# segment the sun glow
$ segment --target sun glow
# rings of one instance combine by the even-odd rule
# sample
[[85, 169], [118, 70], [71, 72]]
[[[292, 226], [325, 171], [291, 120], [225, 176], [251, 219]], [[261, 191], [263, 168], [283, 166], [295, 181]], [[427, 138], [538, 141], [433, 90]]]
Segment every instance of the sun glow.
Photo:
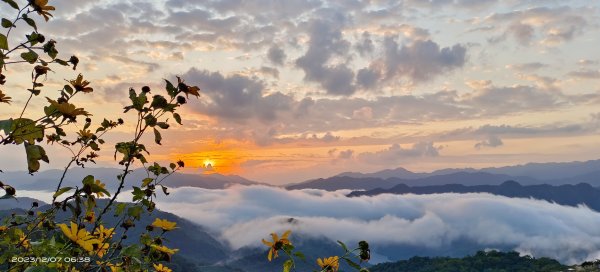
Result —
[[215, 166], [215, 165], [214, 161], [213, 161], [209, 159], [205, 160], [204, 160], [203, 164], [205, 169], [206, 168], [211, 168]]

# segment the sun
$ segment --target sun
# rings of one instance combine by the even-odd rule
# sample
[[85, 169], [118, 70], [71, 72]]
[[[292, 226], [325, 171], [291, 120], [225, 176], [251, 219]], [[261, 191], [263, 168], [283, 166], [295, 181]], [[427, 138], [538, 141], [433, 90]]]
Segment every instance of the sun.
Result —
[[203, 163], [204, 167], [205, 168], [211, 168], [215, 166], [215, 165], [214, 161], [207, 159], [206, 161], [205, 159]]

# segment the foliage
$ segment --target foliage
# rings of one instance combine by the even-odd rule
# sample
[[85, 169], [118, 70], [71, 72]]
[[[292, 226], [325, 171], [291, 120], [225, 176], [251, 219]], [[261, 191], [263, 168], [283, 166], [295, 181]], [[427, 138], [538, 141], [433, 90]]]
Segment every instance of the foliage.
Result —
[[[369, 244], [365, 241], [360, 241], [357, 248], [350, 250], [348, 248], [343, 242], [338, 241], [338, 243], [345, 253], [340, 256], [333, 256], [322, 258], [317, 258], [316, 263], [319, 268], [318, 272], [337, 272], [340, 267], [340, 260], [345, 261], [351, 268], [361, 272], [369, 271], [365, 268], [361, 267], [361, 263], [368, 261], [370, 258], [370, 253]], [[278, 257], [280, 251], [284, 252], [288, 259], [283, 264], [283, 272], [288, 272], [296, 269], [296, 258], [306, 262], [305, 255], [299, 251], [295, 251], [295, 248], [289, 238], [292, 231], [288, 230], [279, 237], [276, 233], [271, 233], [272, 241], [262, 240], [263, 244], [269, 247], [267, 258], [270, 261]]]
[[437, 258], [421, 257], [414, 257], [408, 260], [400, 261], [393, 263], [386, 263], [375, 265], [369, 269], [373, 272], [401, 271], [422, 272], [438, 272], [451, 271], [478, 272], [482, 271], [491, 272], [524, 272], [535, 271], [539, 272], [562, 271], [566, 271], [567, 267], [562, 265], [558, 261], [547, 258], [542, 258], [536, 259], [529, 256], [520, 256], [518, 252], [508, 252], [488, 251], [490, 252], [478, 251], [475, 255], [462, 258], [436, 257]]
[[[168, 246], [163, 234], [176, 229], [176, 223], [158, 218], [145, 229], [137, 243], [124, 245], [128, 230], [134, 227], [144, 213], [151, 213], [155, 208], [156, 190], [168, 195], [168, 189], [162, 183], [166, 178], [184, 167], [184, 161], [174, 162], [167, 166], [148, 162], [145, 156], [149, 153], [147, 148], [141, 141], [143, 135], [152, 129], [156, 145], [162, 143], [162, 131], [169, 129], [168, 116], [181, 125], [181, 117], [176, 111], [188, 101], [182, 95], [199, 97], [199, 87], [186, 85], [179, 77], [175, 85], [166, 79], [164, 94], [157, 92], [153, 95], [149, 87], [143, 87], [141, 91], [129, 90], [130, 104], [124, 107], [124, 113], [132, 112], [136, 117], [135, 130], [132, 137], [115, 145], [114, 158], [122, 166], [122, 172], [114, 179], [119, 185], [116, 191], [110, 193], [105, 187], [106, 181], [98, 180], [91, 175], [86, 176], [77, 187], [64, 187], [62, 183], [72, 166], [82, 167], [95, 162], [105, 142], [104, 135], [124, 123], [120, 117], [115, 120], [103, 119], [95, 126], [90, 112], [76, 105], [77, 97], [94, 93], [93, 84], [81, 74], [70, 80], [56, 93], [50, 93], [44, 84], [49, 72], [66, 67], [76, 70], [79, 63], [79, 57], [60, 58], [56, 42], [39, 32], [35, 18], [36, 14], [48, 22], [55, 8], [45, 0], [30, 0], [23, 2], [12, 0], [3, 0], [2, 9], [13, 9], [16, 15], [14, 19], [1, 18], [3, 30], [0, 34], [0, 87], [10, 80], [7, 75], [7, 69], [16, 65], [22, 68], [27, 65], [31, 71], [31, 87], [27, 89], [28, 98], [19, 110], [20, 114], [0, 121], [0, 145], [24, 146], [28, 172], [32, 175], [39, 170], [42, 162], [48, 163], [53, 157], [43, 148], [48, 145], [57, 145], [66, 149], [72, 155], [57, 183], [51, 206], [42, 210], [36, 202], [23, 214], [14, 214], [0, 222], [0, 271], [169, 271], [167, 264], [178, 250]], [[148, 175], [133, 190], [132, 203], [128, 204], [115, 202], [124, 187], [124, 182], [136, 163], [143, 166]], [[31, 101], [43, 94], [46, 99], [39, 99], [47, 104], [40, 113], [28, 109]], [[10, 93], [0, 88], [0, 106], [7, 107], [15, 106]], [[0, 185], [4, 192], [3, 198], [13, 198], [17, 193], [9, 181], [2, 181]], [[30, 27], [31, 32], [21, 40], [10, 33], [17, 27]], [[115, 215], [118, 219], [114, 225], [103, 219], [108, 214]], [[56, 216], [67, 212], [69, 216]], [[116, 235], [118, 227], [123, 230]]]

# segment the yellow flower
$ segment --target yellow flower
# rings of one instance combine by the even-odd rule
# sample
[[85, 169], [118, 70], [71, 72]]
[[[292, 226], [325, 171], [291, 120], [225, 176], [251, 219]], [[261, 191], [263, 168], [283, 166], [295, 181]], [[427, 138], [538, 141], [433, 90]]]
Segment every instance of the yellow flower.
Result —
[[90, 114], [82, 108], [78, 108], [73, 104], [66, 102], [62, 102], [60, 103], [49, 98], [47, 98], [48, 101], [53, 108], [65, 118], [70, 120], [73, 121], [75, 120], [77, 116], [81, 115], [85, 116], [89, 116], [92, 114]]
[[339, 257], [337, 256], [333, 256], [331, 257], [322, 259], [320, 258], [317, 259], [317, 264], [321, 267], [322, 271], [327, 272], [337, 272], [339, 268]]
[[53, 16], [47, 11], [54, 10], [55, 10], [55, 7], [46, 5], [48, 4], [48, 0], [29, 0], [29, 2], [32, 7], [39, 15], [43, 16], [46, 21], [48, 21], [50, 16], [51, 17]]
[[77, 78], [74, 80], [70, 80], [69, 83], [74, 87], [76, 91], [80, 91], [86, 93], [93, 92], [93, 88], [87, 86], [91, 83], [89, 81], [85, 80], [83, 80], [83, 77], [80, 73]]
[[92, 209], [92, 211], [87, 211], [85, 215], [84, 220], [87, 222], [94, 223], [95, 221], [95, 213]]
[[7, 230], [9, 228], [6, 226], [0, 226], [0, 232], [3, 232]]
[[[95, 248], [94, 251], [99, 257], [103, 257], [104, 255], [107, 251], [110, 245], [108, 242], [102, 242], [101, 244], [97, 244], [96, 246], [96, 250]], [[92, 253], [91, 251], [90, 254]]]
[[271, 248], [270, 249], [268, 255], [268, 260], [270, 261], [274, 258], [278, 258], [278, 251], [284, 247], [284, 245], [291, 245], [291, 243], [288, 238], [291, 233], [291, 230], [287, 230], [280, 239], [276, 233], [271, 233], [271, 234], [273, 241], [271, 242], [262, 239], [263, 244]]
[[94, 244], [98, 244], [101, 242], [90, 234], [87, 230], [83, 229], [79, 229], [79, 226], [73, 222], [70, 223], [71, 229], [65, 224], [58, 224], [65, 236], [66, 236], [72, 241], [76, 243], [81, 247], [87, 251], [91, 253], [94, 249]]
[[163, 264], [153, 264], [153, 266], [156, 271], [157, 272], [172, 272], [172, 270], [167, 267], [162, 265]]
[[112, 238], [112, 237], [114, 233], [114, 228], [106, 228], [102, 225], [101, 225], [95, 230], [94, 235], [96, 235], [100, 241], [104, 241], [104, 240]]
[[154, 227], [160, 228], [164, 231], [168, 231], [172, 230], [176, 228], [176, 222], [170, 222], [170, 221], [157, 218], [156, 218], [154, 222], [150, 225]]
[[78, 132], [77, 133], [83, 140], [87, 140], [92, 138], [93, 134], [90, 130], [81, 130]]
[[28, 249], [30, 247], [30, 243], [28, 239], [27, 241], [25, 234], [24, 236], [24, 233], [19, 233], [19, 244], [20, 242], [22, 246], [26, 249]]
[[151, 247], [152, 248], [156, 250], [168, 254], [166, 255], [171, 255], [176, 253], [180, 249], [171, 249], [164, 246], [152, 244]]
[[[95, 186], [96, 185], [101, 188], [104, 189], [106, 189], [105, 186], [106, 185], [99, 180], [96, 180], [95, 182]], [[101, 191], [97, 191], [99, 192], [96, 192], [96, 194], [98, 197], [102, 197], [106, 195]]]
[[6, 95], [0, 90], [0, 103], [3, 103], [10, 104], [12, 98]]
[[105, 267], [109, 268], [111, 272], [121, 272], [124, 270], [120, 267], [124, 264], [123, 263], [119, 263], [115, 264], [108, 262], [102, 262], [96, 261], [96, 264], [103, 268], [102, 272], [103, 271], [105, 271], [104, 269]]

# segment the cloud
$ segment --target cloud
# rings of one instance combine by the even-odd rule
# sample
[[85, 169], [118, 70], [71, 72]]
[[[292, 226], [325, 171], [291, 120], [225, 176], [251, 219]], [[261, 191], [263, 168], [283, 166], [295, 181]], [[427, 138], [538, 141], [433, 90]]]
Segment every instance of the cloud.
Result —
[[480, 149], [486, 147], [498, 147], [503, 145], [504, 144], [503, 142], [498, 136], [494, 135], [490, 135], [488, 138], [482, 141], [475, 144], [474, 146], [476, 149]]
[[[504, 114], [513, 111], [536, 111], [558, 107], [567, 104], [571, 103], [571, 99], [552, 86], [531, 86], [527, 85], [505, 86], [495, 86], [488, 84], [475, 87], [473, 92], [463, 95], [462, 99], [465, 104], [470, 104], [472, 107], [480, 109], [480, 114], [485, 115], [495, 115]], [[549, 85], [547, 82], [543, 84]]]
[[345, 63], [330, 64], [329, 62], [334, 56], [343, 57], [348, 51], [351, 43], [344, 39], [341, 30], [344, 21], [343, 17], [337, 17], [339, 21], [333, 21], [317, 20], [313, 21], [308, 24], [309, 33], [310, 37], [308, 49], [305, 54], [296, 60], [296, 66], [304, 71], [306, 81], [319, 83], [326, 90], [328, 94], [339, 95], [350, 95], [354, 93], [356, 89], [353, 83], [354, 79], [354, 71], [348, 67]]
[[384, 40], [384, 45], [385, 55], [382, 61], [385, 65], [385, 75], [388, 79], [396, 76], [409, 78], [416, 82], [429, 81], [444, 73], [463, 66], [466, 61], [466, 47], [459, 44], [449, 47], [440, 48], [438, 44], [430, 40], [424, 41], [419, 40], [407, 45], [400, 47], [396, 40], [389, 37]]
[[264, 122], [275, 120], [277, 116], [277, 111], [288, 110], [293, 99], [288, 96], [278, 92], [270, 94], [264, 94], [265, 85], [259, 80], [236, 74], [228, 76], [224, 76], [219, 72], [213, 72], [192, 68], [182, 76], [191, 84], [198, 85], [203, 93], [209, 99], [203, 99], [201, 103], [194, 103], [193, 106], [197, 110], [202, 113], [218, 117], [223, 119], [244, 122], [245, 120], [253, 118]]
[[404, 148], [398, 144], [392, 144], [389, 148], [374, 152], [364, 152], [357, 155], [358, 160], [365, 163], [374, 164], [381, 164], [388, 165], [397, 163], [410, 158], [429, 157], [435, 157], [439, 156], [439, 147], [435, 147], [432, 142], [419, 142], [414, 144], [409, 148]]
[[349, 149], [348, 150], [342, 151], [339, 152], [337, 158], [340, 159], [349, 159], [353, 157], [354, 151]]
[[504, 33], [489, 40], [493, 42], [503, 41], [510, 37], [514, 38], [518, 42], [522, 45], [527, 46], [534, 42], [547, 46], [555, 46], [562, 43], [570, 41], [575, 37], [582, 34], [589, 24], [585, 16], [590, 10], [563, 6], [561, 7], [538, 7], [513, 11], [505, 13], [495, 13], [485, 18], [483, 23], [504, 27]]
[[476, 144], [474, 148], [495, 147], [503, 145], [502, 138], [509, 138], [556, 137], [591, 134], [597, 132], [599, 127], [596, 115], [592, 114], [590, 120], [585, 122], [564, 124], [562, 123], [553, 123], [535, 126], [513, 125], [504, 125], [487, 124], [477, 127], [466, 127], [453, 130], [434, 135], [430, 135], [430, 137], [439, 141], [467, 140], [486, 138]]
[[[391, 195], [387, 194], [372, 197], [346, 198], [343, 192], [328, 192], [317, 190], [288, 191], [278, 188], [260, 186], [234, 187], [223, 190], [209, 190], [194, 188], [173, 188], [169, 197], [158, 199], [158, 207], [184, 217], [221, 233], [221, 237], [235, 249], [247, 246], [262, 247], [260, 240], [273, 231], [280, 233], [290, 228], [293, 232], [292, 240], [298, 237], [326, 237], [351, 242], [368, 240], [376, 253], [391, 256], [394, 247], [426, 248], [426, 252], [440, 252], [439, 249], [450, 249], [457, 244], [474, 243], [474, 250], [488, 248], [503, 248], [512, 249], [538, 257], [551, 257], [567, 263], [579, 263], [584, 260], [597, 259], [600, 246], [600, 215], [586, 207], [569, 207], [531, 199], [509, 198], [484, 194]], [[289, 218], [295, 218], [291, 224]]]
[[587, 79], [599, 79], [600, 77], [600, 72], [599, 70], [581, 69], [581, 70], [569, 72], [568, 75], [576, 78]]
[[286, 57], [286, 55], [283, 49], [275, 45], [271, 47], [270, 47], [267, 54], [268, 59], [274, 64], [279, 65], [283, 65], [285, 61]]
[[507, 65], [507, 68], [516, 70], [522, 72], [532, 72], [543, 68], [548, 67], [548, 65], [540, 62], [531, 62], [527, 63], [523, 63], [517, 64]]

